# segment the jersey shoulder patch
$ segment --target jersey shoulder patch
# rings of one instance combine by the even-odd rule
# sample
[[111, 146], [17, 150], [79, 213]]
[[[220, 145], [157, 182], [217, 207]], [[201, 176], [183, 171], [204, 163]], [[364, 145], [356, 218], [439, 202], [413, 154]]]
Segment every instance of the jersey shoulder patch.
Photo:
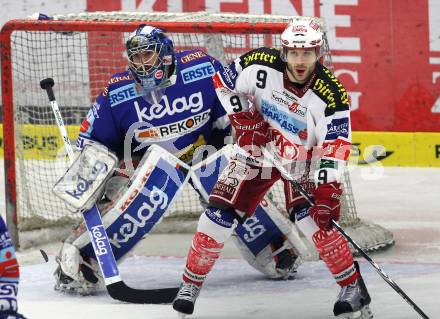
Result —
[[200, 50], [194, 49], [196, 50], [179, 51], [181, 52], [176, 53], [176, 58], [178, 62], [185, 64], [190, 63], [190, 62], [202, 59], [206, 57], [209, 57], [208, 54]]
[[283, 72], [286, 63], [282, 61], [279, 50], [272, 48], [262, 47], [251, 51], [245, 54], [240, 57], [240, 64], [243, 69], [252, 65], [261, 65], [269, 67], [281, 72]]
[[104, 97], [108, 97], [109, 106], [114, 107], [128, 101], [129, 101], [142, 95], [137, 91], [135, 82], [128, 70], [124, 72], [113, 74], [108, 83], [107, 87], [104, 90], [102, 94]]
[[129, 72], [130, 71], [123, 71], [125, 72], [116, 73], [112, 75], [107, 84], [108, 87], [117, 87], [126, 85], [129, 82], [133, 82], [133, 78]]
[[339, 111], [344, 111], [349, 110], [350, 107], [348, 95], [346, 90], [336, 77], [332, 73], [332, 72], [319, 63], [317, 65], [317, 77], [314, 82], [312, 89], [315, 94], [322, 100], [326, 103], [325, 116], [330, 116]]
[[197, 81], [210, 78], [208, 79], [211, 83], [211, 78], [214, 74], [216, 70], [216, 64], [220, 66], [219, 62], [204, 52], [199, 50], [192, 50], [190, 51], [184, 51], [176, 55], [177, 71], [181, 76], [183, 83], [186, 84]]

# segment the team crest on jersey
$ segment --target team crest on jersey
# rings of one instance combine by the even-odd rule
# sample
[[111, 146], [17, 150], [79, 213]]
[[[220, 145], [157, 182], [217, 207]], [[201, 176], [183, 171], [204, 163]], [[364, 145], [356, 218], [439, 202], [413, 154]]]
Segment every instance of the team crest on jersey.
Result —
[[193, 115], [182, 120], [175, 122], [149, 128], [136, 130], [135, 135], [136, 140], [141, 143], [144, 142], [153, 142], [159, 139], [162, 141], [171, 139], [188, 133], [188, 132], [196, 130], [204, 125], [209, 121], [210, 117], [210, 110], [194, 115]]

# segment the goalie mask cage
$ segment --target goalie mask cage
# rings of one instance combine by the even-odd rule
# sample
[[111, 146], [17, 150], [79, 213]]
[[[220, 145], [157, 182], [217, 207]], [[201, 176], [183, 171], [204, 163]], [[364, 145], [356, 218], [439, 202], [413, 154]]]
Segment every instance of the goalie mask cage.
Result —
[[[26, 245], [18, 239], [24, 230], [47, 229], [52, 226], [67, 225], [71, 226], [80, 220], [81, 215], [73, 216], [51, 192], [52, 187], [69, 165], [61, 138], [45, 93], [40, 87], [39, 81], [50, 76], [55, 80], [55, 93], [70, 137], [73, 141], [78, 133], [80, 125], [94, 99], [105, 86], [111, 75], [128, 68], [125, 56], [124, 39], [142, 22], [164, 29], [172, 39], [176, 50], [184, 50], [200, 48], [225, 63], [252, 49], [262, 46], [281, 47], [280, 36], [286, 25], [292, 19], [309, 19], [304, 17], [197, 13], [147, 13], [99, 12], [74, 15], [61, 15], [50, 21], [22, 20], [13, 20], [6, 23], [1, 32], [2, 90], [6, 203], [7, 220], [10, 233], [16, 245]], [[393, 243], [393, 235], [381, 226], [363, 221], [357, 214], [348, 173], [346, 171], [344, 183], [345, 190], [342, 205], [341, 223], [360, 246], [367, 250], [376, 249]], [[176, 227], [168, 227], [172, 231], [183, 231], [186, 220], [192, 221], [193, 226], [203, 210], [199, 203], [197, 194], [188, 186], [176, 201], [167, 214], [168, 221], [177, 220]], [[280, 208], [284, 207], [283, 187], [278, 182], [271, 191], [274, 200]], [[328, 42], [326, 37], [323, 48], [323, 61], [326, 66], [332, 68]], [[320, 25], [325, 29], [323, 21], [319, 20]]]

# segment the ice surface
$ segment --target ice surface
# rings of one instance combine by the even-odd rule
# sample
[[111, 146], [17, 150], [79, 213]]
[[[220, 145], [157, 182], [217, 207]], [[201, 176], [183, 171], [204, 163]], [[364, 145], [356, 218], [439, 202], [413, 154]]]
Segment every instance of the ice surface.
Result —
[[[440, 191], [440, 169], [430, 168], [385, 168], [381, 177], [373, 171], [356, 167], [350, 172], [359, 216], [374, 221], [389, 229], [394, 233], [397, 245], [386, 251], [371, 255], [392, 279], [432, 318], [440, 318], [439, 290], [440, 282], [440, 209], [438, 203]], [[187, 318], [282, 319], [299, 319], [332, 318], [332, 307], [339, 289], [330, 276], [328, 271], [321, 262], [308, 262], [299, 267], [298, 278], [292, 281], [275, 281], [267, 280], [240, 259], [234, 247], [229, 242], [224, 253], [207, 280], [197, 303], [194, 315]], [[22, 266], [19, 299], [19, 310], [30, 318], [101, 318], [105, 319], [120, 318], [178, 318], [170, 305], [141, 305], [125, 304], [111, 299], [104, 291], [96, 296], [84, 297], [59, 294], [53, 290], [53, 272], [55, 268], [54, 257], [60, 245], [55, 243], [43, 247], [49, 254], [50, 261], [46, 264], [36, 248], [17, 253]], [[185, 257], [191, 238], [191, 234], [175, 235], [158, 235], [149, 236], [121, 266], [122, 278], [133, 287], [146, 288], [168, 287], [177, 285], [185, 262]], [[419, 318], [418, 314], [384, 281], [368, 263], [360, 259], [362, 272], [372, 297], [371, 307], [376, 318], [392, 319]]]

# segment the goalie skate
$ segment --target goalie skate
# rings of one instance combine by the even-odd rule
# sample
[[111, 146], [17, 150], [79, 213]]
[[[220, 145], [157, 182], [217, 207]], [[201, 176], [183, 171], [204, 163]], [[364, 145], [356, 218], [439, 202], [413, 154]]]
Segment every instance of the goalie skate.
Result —
[[[80, 271], [76, 277], [78, 278], [74, 279], [63, 272], [60, 264], [54, 272], [55, 284], [54, 289], [61, 292], [74, 294], [87, 295], [91, 295], [95, 293], [100, 289], [100, 281], [95, 275], [93, 270], [82, 263], [80, 266]], [[59, 264], [59, 260], [57, 257], [57, 261]]]
[[194, 305], [197, 298], [200, 292], [201, 287], [191, 283], [182, 282], [177, 295], [173, 302], [173, 309], [179, 313], [179, 317], [182, 318], [193, 313], [194, 309]]
[[278, 254], [278, 261], [276, 262], [276, 266], [275, 268], [277, 272], [281, 274], [281, 279], [284, 279], [291, 280], [295, 278], [297, 271], [298, 268], [302, 261], [300, 257], [296, 255], [291, 253], [289, 250], [285, 249]]
[[[374, 317], [369, 307], [371, 300], [370, 296], [368, 292], [365, 284], [362, 277], [359, 277], [355, 282], [346, 286], [342, 287], [337, 300], [334, 306], [334, 315], [339, 318], [350, 319], [370, 319]], [[357, 270], [359, 271], [359, 265], [355, 260], [355, 265]]]

